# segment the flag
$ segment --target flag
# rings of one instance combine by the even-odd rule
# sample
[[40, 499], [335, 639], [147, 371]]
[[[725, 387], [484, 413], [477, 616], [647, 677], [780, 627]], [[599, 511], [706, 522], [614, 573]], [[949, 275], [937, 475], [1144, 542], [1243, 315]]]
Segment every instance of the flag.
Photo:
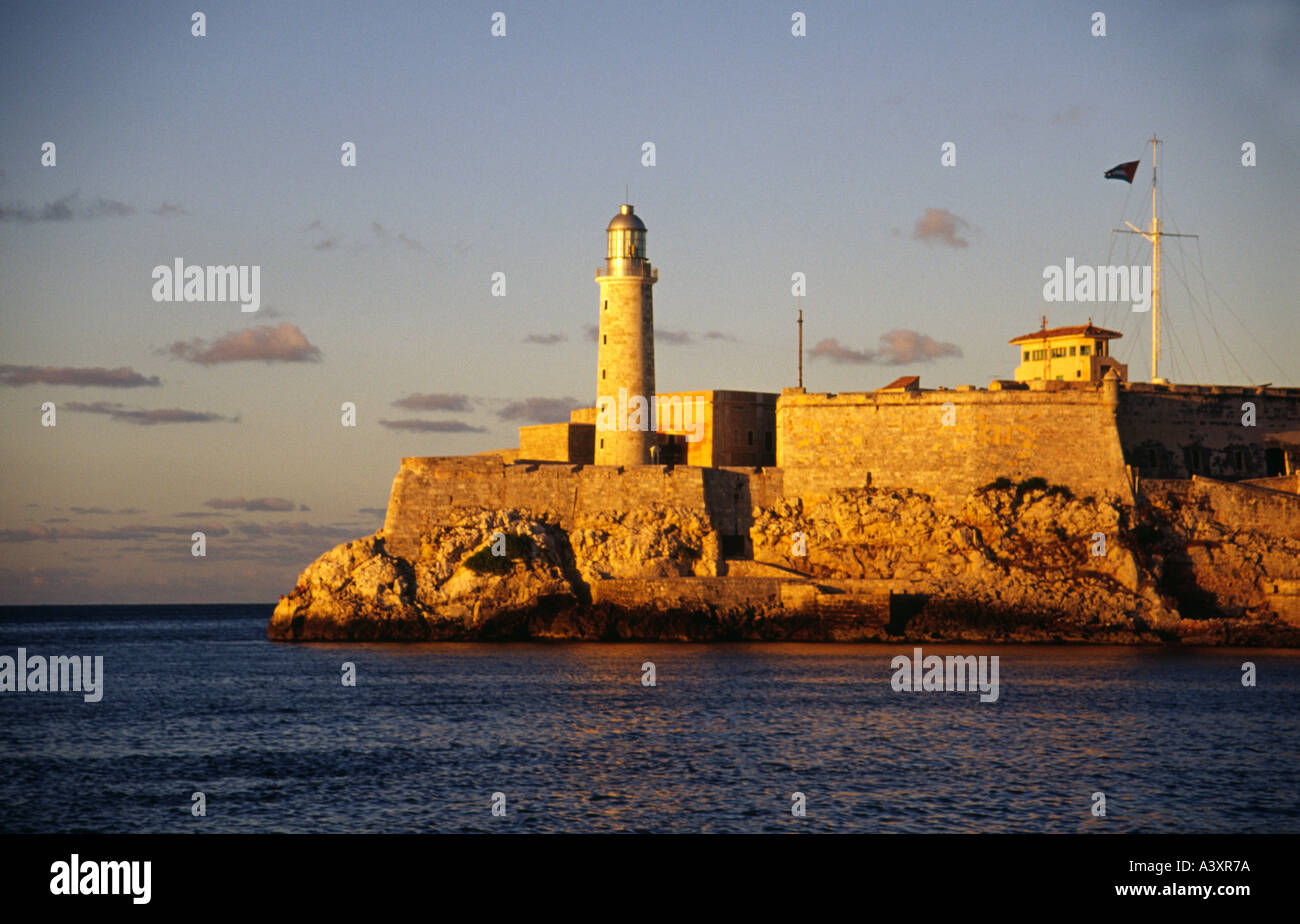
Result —
[[1109, 170], [1104, 174], [1104, 178], [1111, 179], [1120, 179], [1131, 184], [1140, 161], [1133, 161], [1118, 165]]

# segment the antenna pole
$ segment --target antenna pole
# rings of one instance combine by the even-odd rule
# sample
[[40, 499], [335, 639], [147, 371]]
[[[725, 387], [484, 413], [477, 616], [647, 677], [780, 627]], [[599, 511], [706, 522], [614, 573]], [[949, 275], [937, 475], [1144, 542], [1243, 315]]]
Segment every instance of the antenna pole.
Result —
[[801, 296], [797, 296], [798, 315], [797, 319], [798, 335], [798, 387], [802, 389], [803, 385], [803, 319], [801, 305]]
[[1047, 315], [1042, 315], [1041, 320], [1042, 344], [1045, 362], [1044, 369], [1044, 381], [1051, 381], [1051, 351], [1047, 335]]

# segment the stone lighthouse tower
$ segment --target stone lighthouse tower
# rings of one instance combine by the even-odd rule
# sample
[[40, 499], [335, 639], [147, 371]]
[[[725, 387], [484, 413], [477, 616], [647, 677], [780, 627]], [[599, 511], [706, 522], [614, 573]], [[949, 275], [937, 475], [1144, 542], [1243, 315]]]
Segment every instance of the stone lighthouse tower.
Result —
[[604, 267], [597, 270], [596, 279], [600, 288], [597, 385], [598, 418], [594, 462], [601, 465], [636, 465], [649, 463], [654, 434], [652, 405], [655, 388], [652, 288], [659, 275], [646, 258], [646, 226], [633, 212], [633, 206], [625, 203], [607, 226], [607, 255]]

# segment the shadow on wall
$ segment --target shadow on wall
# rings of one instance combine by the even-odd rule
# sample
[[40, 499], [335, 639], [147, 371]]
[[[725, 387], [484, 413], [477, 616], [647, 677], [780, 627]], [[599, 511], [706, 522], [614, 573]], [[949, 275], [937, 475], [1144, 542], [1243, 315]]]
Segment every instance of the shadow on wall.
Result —
[[753, 523], [753, 506], [749, 478], [740, 473], [714, 469], [704, 469], [706, 509], [711, 525], [719, 533], [722, 558], [753, 558], [752, 542], [749, 531]]

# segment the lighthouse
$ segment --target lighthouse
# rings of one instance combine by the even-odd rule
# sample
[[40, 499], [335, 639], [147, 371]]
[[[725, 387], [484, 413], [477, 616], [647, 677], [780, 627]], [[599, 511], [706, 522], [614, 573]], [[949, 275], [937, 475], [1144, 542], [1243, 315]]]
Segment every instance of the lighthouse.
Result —
[[597, 378], [597, 408], [605, 410], [596, 428], [594, 462], [599, 465], [636, 465], [650, 463], [650, 448], [655, 439], [653, 413], [655, 387], [652, 288], [659, 275], [646, 258], [646, 227], [629, 204], [623, 204], [607, 226], [607, 254], [604, 266], [597, 269], [596, 280], [600, 288]]

